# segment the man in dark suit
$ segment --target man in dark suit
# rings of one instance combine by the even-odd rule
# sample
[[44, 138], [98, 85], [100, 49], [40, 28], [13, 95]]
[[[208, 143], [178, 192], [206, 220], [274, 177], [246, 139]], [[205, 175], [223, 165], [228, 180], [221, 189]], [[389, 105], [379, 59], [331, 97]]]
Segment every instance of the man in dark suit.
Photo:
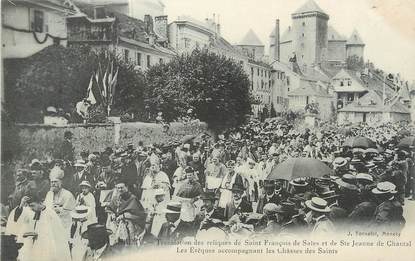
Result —
[[245, 190], [242, 184], [236, 183], [234, 183], [231, 190], [232, 192], [232, 197], [233, 195], [232, 201], [231, 201], [226, 205], [224, 215], [226, 220], [229, 220], [233, 215], [243, 213], [248, 213], [253, 212], [252, 204], [244, 197], [242, 197], [244, 190]]
[[164, 241], [178, 241], [188, 236], [194, 236], [196, 231], [195, 232], [194, 225], [190, 222], [186, 222], [180, 219], [181, 207], [181, 203], [177, 202], [169, 202], [164, 210], [167, 222], [163, 224], [158, 235], [158, 239], [163, 242]]
[[223, 221], [225, 220], [224, 213], [224, 208], [215, 207], [217, 199], [219, 199], [213, 190], [202, 193], [201, 198], [203, 201], [203, 211], [196, 216], [195, 220], [195, 224], [198, 229], [207, 229], [211, 227], [224, 227]]
[[61, 160], [73, 162], [75, 157], [74, 156], [74, 148], [72, 144], [72, 141], [73, 133], [69, 131], [65, 131], [64, 136], [64, 140], [61, 147], [59, 152], [58, 159], [63, 159]]
[[264, 206], [268, 203], [273, 203], [277, 205], [279, 205], [279, 204], [281, 200], [281, 196], [276, 192], [275, 187], [275, 183], [272, 181], [264, 181], [264, 186], [265, 194], [261, 195], [259, 198], [256, 212], [262, 214]]
[[103, 225], [96, 223], [88, 226], [86, 231], [82, 235], [83, 238], [88, 240], [88, 247], [83, 258], [83, 261], [104, 260], [115, 257], [121, 254], [124, 249], [121, 245], [110, 247], [109, 240], [109, 236], [112, 232]]

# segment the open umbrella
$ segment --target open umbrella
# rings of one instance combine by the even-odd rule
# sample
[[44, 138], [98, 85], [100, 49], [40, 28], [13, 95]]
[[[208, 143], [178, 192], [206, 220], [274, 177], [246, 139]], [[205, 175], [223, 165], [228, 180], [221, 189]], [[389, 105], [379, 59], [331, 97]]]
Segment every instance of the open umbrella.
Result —
[[402, 149], [410, 149], [411, 146], [415, 146], [415, 136], [408, 136], [410, 137], [406, 137], [402, 139], [401, 140], [398, 144], [398, 147]]
[[196, 136], [197, 135], [185, 135], [181, 140], [182, 143], [186, 143], [193, 140]]
[[321, 177], [325, 175], [329, 175], [333, 172], [328, 166], [321, 161], [317, 159], [309, 158], [292, 158], [283, 162], [275, 167], [268, 176], [266, 180], [274, 180], [278, 179], [291, 180], [300, 177]]
[[343, 147], [347, 147], [346, 146], [354, 148], [365, 148], [363, 149], [372, 148], [377, 148], [376, 143], [370, 139], [366, 137], [358, 136], [354, 137], [351, 137], [345, 140], [344, 144], [343, 142]]

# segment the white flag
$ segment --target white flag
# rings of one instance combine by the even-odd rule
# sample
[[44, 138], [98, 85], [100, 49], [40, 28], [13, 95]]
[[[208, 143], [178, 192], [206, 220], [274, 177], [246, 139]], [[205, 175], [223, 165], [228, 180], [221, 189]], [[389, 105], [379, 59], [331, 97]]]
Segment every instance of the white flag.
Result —
[[96, 100], [93, 93], [92, 89], [93, 81], [93, 76], [91, 76], [90, 82], [88, 88], [87, 93], [88, 91], [88, 95], [87, 100], [91, 102], [92, 105], [96, 104]]

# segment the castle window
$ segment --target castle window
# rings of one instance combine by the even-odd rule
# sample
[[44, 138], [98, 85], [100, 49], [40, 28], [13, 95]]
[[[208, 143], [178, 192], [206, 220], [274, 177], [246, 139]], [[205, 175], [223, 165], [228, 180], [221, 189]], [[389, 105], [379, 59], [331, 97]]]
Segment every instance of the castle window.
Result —
[[342, 80], [340, 83], [340, 86], [344, 86], [344, 82]]
[[124, 49], [124, 60], [125, 62], [129, 62], [129, 50], [128, 49]]
[[306, 25], [304, 21], [302, 24], [302, 26], [305, 26]]
[[351, 81], [348, 81], [348, 86], [351, 86]]
[[304, 35], [306, 34], [302, 33], [302, 37], [306, 36]]
[[137, 65], [141, 66], [141, 53], [137, 52], [136, 53], [136, 61]]

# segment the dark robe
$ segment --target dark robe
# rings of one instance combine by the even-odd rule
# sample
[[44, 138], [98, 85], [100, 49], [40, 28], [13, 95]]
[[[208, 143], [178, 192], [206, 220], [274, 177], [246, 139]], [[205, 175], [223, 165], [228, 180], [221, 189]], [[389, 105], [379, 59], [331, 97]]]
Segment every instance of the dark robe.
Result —
[[256, 212], [262, 214], [264, 206], [268, 203], [273, 203], [278, 205], [281, 201], [281, 196], [278, 194], [274, 193], [274, 194], [270, 199], [264, 194], [260, 196], [258, 201], [257, 208]]
[[180, 220], [176, 228], [172, 231], [172, 224], [169, 222], [165, 222], [162, 226], [158, 235], [158, 239], [161, 241], [174, 241], [183, 239], [184, 237], [193, 236], [197, 233], [196, 232], [193, 222], [187, 222]]

